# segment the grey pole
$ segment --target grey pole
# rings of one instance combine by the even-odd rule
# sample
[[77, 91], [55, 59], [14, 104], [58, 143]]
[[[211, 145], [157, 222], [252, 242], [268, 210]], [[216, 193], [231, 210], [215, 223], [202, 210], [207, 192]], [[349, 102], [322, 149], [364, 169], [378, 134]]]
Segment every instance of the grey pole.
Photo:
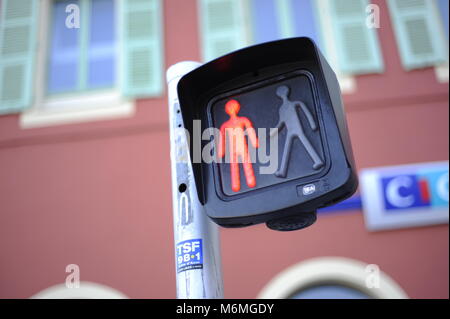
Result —
[[218, 226], [210, 221], [198, 199], [196, 187], [192, 171], [188, 146], [179, 104], [177, 92], [177, 84], [181, 77], [201, 65], [199, 62], [183, 61], [171, 66], [167, 71], [166, 75], [168, 87], [170, 139], [170, 149], [172, 180], [173, 219], [174, 227], [177, 298], [223, 298], [223, 287]]

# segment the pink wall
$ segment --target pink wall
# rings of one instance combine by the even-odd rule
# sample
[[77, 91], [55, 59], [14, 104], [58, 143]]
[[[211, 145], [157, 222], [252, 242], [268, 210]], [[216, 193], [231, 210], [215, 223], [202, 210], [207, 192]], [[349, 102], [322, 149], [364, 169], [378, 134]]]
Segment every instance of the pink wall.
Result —
[[[169, 157], [166, 96], [159, 99], [138, 100], [136, 117], [128, 119], [22, 130], [18, 126], [18, 115], [0, 116], [0, 298], [26, 298], [51, 285], [65, 282], [65, 265], [77, 263], [81, 270], [81, 279], [109, 285], [134, 298], [170, 298], [175, 296]], [[255, 297], [259, 291], [274, 275], [288, 266], [311, 257], [332, 255], [349, 257], [377, 264], [403, 287], [410, 297], [421, 298], [448, 297], [449, 249], [448, 225], [373, 233], [366, 232], [361, 212], [321, 215], [315, 225], [305, 230], [291, 233], [277, 233], [260, 226], [222, 231], [222, 244], [226, 298]], [[357, 93], [345, 96], [351, 134], [358, 168], [448, 159], [448, 85], [437, 84], [433, 69], [428, 69], [406, 73], [401, 67], [395, 41], [383, 1], [376, 1], [382, 8], [380, 38], [386, 69], [384, 74], [357, 77]], [[164, 5], [166, 67], [180, 60], [200, 60], [196, 0], [165, 0]]]

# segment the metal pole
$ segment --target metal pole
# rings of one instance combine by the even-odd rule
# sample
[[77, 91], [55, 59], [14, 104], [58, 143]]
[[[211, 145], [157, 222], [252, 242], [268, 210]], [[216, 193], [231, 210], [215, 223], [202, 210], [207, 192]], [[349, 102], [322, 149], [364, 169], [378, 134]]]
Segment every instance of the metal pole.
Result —
[[223, 298], [223, 287], [218, 226], [210, 221], [198, 199], [196, 186], [194, 180], [187, 141], [179, 105], [177, 90], [178, 81], [184, 75], [201, 65], [199, 62], [184, 61], [171, 66], [167, 71], [166, 75], [168, 87], [170, 139], [170, 147], [172, 182], [173, 214], [175, 247], [177, 298]]

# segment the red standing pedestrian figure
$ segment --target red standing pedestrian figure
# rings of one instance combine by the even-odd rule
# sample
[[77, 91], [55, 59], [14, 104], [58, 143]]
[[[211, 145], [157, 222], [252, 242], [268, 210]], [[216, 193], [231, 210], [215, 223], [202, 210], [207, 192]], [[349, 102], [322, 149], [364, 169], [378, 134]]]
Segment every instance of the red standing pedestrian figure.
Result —
[[240, 181], [239, 161], [241, 159], [247, 184], [251, 188], [256, 187], [256, 181], [251, 161], [249, 156], [248, 147], [245, 137], [245, 130], [247, 130], [248, 138], [253, 146], [253, 147], [258, 148], [258, 141], [255, 130], [249, 118], [237, 116], [241, 106], [237, 100], [231, 100], [226, 103], [225, 108], [226, 113], [230, 116], [230, 119], [223, 123], [220, 129], [220, 136], [218, 148], [218, 155], [220, 159], [225, 156], [227, 142], [230, 155], [231, 181], [231, 187], [234, 192], [238, 192], [241, 186]]

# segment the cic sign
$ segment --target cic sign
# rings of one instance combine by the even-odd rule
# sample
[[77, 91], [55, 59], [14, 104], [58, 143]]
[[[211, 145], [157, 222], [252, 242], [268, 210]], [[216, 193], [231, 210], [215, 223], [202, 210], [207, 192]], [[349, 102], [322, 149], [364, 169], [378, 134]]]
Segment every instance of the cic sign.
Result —
[[360, 177], [365, 218], [367, 227], [371, 230], [387, 229], [409, 227], [443, 223], [448, 223], [449, 213], [449, 171], [448, 162], [435, 162], [419, 164], [365, 169], [361, 173]]

